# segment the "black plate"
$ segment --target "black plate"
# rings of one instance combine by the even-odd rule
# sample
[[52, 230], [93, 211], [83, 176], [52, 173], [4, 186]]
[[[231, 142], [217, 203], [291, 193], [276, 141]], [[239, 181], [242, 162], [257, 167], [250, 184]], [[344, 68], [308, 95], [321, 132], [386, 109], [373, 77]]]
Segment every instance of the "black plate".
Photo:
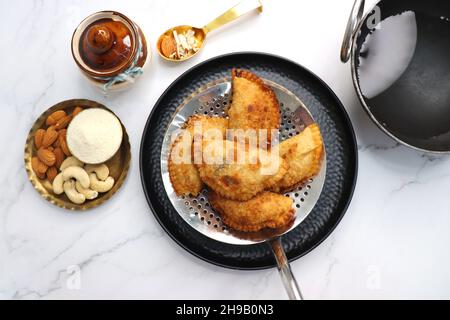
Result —
[[147, 200], [156, 218], [167, 233], [181, 246], [198, 257], [213, 264], [236, 269], [259, 269], [272, 267], [276, 265], [270, 248], [266, 243], [246, 246], [238, 246], [221, 243], [206, 237], [188, 225], [179, 215], [173, 207], [165, 192], [161, 175], [160, 153], [165, 132], [175, 111], [189, 95], [210, 82], [230, 76], [231, 69], [236, 67], [250, 70], [262, 77], [280, 84], [298, 96], [306, 105], [321, 128], [327, 152], [327, 172], [322, 194], [315, 208], [301, 225], [283, 237], [283, 244], [289, 259], [297, 259], [318, 246], [335, 228], [343, 216], [351, 200], [357, 177], [357, 147], [354, 132], [348, 116], [340, 101], [328, 86], [312, 73], [294, 62], [273, 55], [258, 53], [233, 53], [208, 60], [190, 69], [173, 82], [156, 103], [147, 121], [142, 137], [140, 153], [140, 167], [142, 183]]

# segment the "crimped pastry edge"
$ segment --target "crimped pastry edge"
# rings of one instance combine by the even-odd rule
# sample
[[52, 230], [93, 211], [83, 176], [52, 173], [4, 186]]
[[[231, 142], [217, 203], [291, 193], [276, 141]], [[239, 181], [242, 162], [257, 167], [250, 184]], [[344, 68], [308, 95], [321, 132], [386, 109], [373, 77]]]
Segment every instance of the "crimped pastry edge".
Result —
[[[174, 173], [177, 171], [173, 168], [177, 165], [173, 163], [172, 158], [172, 154], [173, 150], [178, 143], [179, 143], [183, 136], [183, 132], [181, 132], [172, 144], [170, 149], [168, 161], [168, 166], [169, 178], [172, 186], [175, 192], [178, 196], [187, 195], [187, 194], [183, 192], [178, 188], [176, 183], [173, 182], [176, 180], [183, 180], [178, 178], [180, 177]], [[194, 193], [189, 193], [196, 197], [199, 193], [200, 193], [203, 188], [203, 183], [200, 177], [200, 174], [198, 173], [198, 177], [202, 185], [199, 191], [195, 190]], [[191, 117], [190, 117], [183, 126], [182, 129], [186, 130], [190, 130], [189, 129], [191, 125], [190, 121]], [[193, 141], [193, 137], [191, 133], [192, 139], [192, 143]], [[194, 117], [198, 118], [197, 114]], [[198, 169], [196, 168], [197, 172], [198, 172]], [[191, 158], [192, 160], [192, 156], [191, 154]]]
[[[272, 221], [267, 222], [263, 226], [251, 225], [243, 225], [238, 222], [234, 221], [233, 219], [229, 219], [228, 215], [217, 205], [213, 204], [217, 199], [222, 197], [220, 195], [214, 192], [210, 192], [208, 195], [208, 199], [211, 204], [213, 208], [220, 216], [224, 224], [233, 229], [238, 231], [247, 232], [256, 232], [268, 228], [272, 229], [276, 229], [286, 225], [294, 218], [295, 214], [295, 210], [291, 207], [287, 214], [283, 214], [283, 218], [281, 223], [276, 224]], [[263, 192], [257, 195], [257, 196], [263, 193]], [[266, 192], [271, 192], [269, 191], [263, 191]], [[235, 201], [234, 199], [230, 201]], [[253, 199], [254, 197], [250, 199], [249, 200]]]
[[314, 160], [315, 158], [314, 166], [310, 167], [309, 174], [303, 179], [299, 181], [296, 181], [289, 185], [290, 186], [279, 187], [275, 184], [271, 190], [278, 193], [280, 192], [283, 193], [292, 191], [298, 187], [303, 185], [310, 179], [317, 175], [320, 171], [323, 161], [325, 147], [324, 149], [323, 139], [318, 124], [314, 123], [307, 127], [319, 134], [313, 134], [313, 136], [316, 140], [314, 141], [319, 145], [315, 149], [309, 152], [314, 152]]
[[268, 94], [270, 99], [272, 103], [278, 106], [277, 119], [277, 124], [275, 129], [279, 129], [280, 127], [281, 122], [280, 113], [280, 108], [278, 99], [272, 89], [266, 85], [262, 79], [255, 74], [247, 70], [237, 68], [233, 68], [231, 72], [232, 76], [232, 85], [233, 83], [235, 78], [243, 78], [248, 80], [258, 85], [264, 92]]

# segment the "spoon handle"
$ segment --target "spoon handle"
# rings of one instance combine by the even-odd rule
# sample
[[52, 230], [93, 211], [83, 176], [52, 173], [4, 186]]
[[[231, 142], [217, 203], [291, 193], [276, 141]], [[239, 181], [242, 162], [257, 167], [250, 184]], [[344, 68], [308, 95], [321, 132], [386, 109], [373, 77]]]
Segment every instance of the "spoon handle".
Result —
[[203, 30], [206, 34], [228, 23], [249, 12], [257, 8], [259, 12], [262, 12], [263, 7], [260, 0], [244, 0], [215, 19], [203, 27]]
[[277, 263], [279, 273], [290, 300], [304, 300], [297, 282], [292, 272], [290, 267], [289, 262], [286, 256], [281, 242], [281, 237], [269, 241], [269, 242]]

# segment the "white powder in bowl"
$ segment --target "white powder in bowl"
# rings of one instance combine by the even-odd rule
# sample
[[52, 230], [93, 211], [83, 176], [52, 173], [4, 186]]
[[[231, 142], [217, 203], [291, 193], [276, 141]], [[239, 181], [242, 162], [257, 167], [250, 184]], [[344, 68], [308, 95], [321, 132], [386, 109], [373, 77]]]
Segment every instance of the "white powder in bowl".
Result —
[[121, 124], [115, 115], [108, 111], [98, 108], [88, 108], [79, 113], [71, 122], [67, 130], [67, 144], [70, 151], [74, 156], [83, 162], [91, 164], [97, 164], [102, 163], [110, 159], [118, 150], [122, 142], [123, 133]]

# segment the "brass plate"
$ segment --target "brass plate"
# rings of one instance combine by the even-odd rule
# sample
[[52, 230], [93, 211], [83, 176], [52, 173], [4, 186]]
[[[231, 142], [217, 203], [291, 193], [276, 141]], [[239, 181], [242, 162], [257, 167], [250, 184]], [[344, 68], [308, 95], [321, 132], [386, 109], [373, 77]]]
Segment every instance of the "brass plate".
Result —
[[24, 158], [26, 170], [30, 181], [42, 197], [53, 204], [64, 209], [81, 211], [97, 207], [112, 197], [121, 187], [128, 173], [131, 161], [131, 155], [129, 138], [125, 127], [122, 122], [123, 138], [121, 146], [117, 153], [112, 158], [106, 162], [110, 170], [110, 176], [114, 177], [115, 183], [112, 189], [106, 193], [100, 193], [96, 199], [92, 200], [86, 200], [86, 202], [80, 205], [71, 202], [64, 193], [61, 195], [55, 195], [52, 190], [51, 183], [45, 179], [39, 179], [32, 169], [31, 160], [37, 151], [34, 144], [34, 137], [35, 133], [38, 129], [43, 127], [48, 116], [52, 113], [59, 110], [65, 110], [68, 114], [77, 106], [81, 106], [84, 108], [101, 108], [114, 113], [110, 109], [103, 105], [94, 101], [83, 99], [74, 99], [61, 102], [51, 107], [44, 112], [40, 116], [33, 125], [30, 131], [26, 141]]

